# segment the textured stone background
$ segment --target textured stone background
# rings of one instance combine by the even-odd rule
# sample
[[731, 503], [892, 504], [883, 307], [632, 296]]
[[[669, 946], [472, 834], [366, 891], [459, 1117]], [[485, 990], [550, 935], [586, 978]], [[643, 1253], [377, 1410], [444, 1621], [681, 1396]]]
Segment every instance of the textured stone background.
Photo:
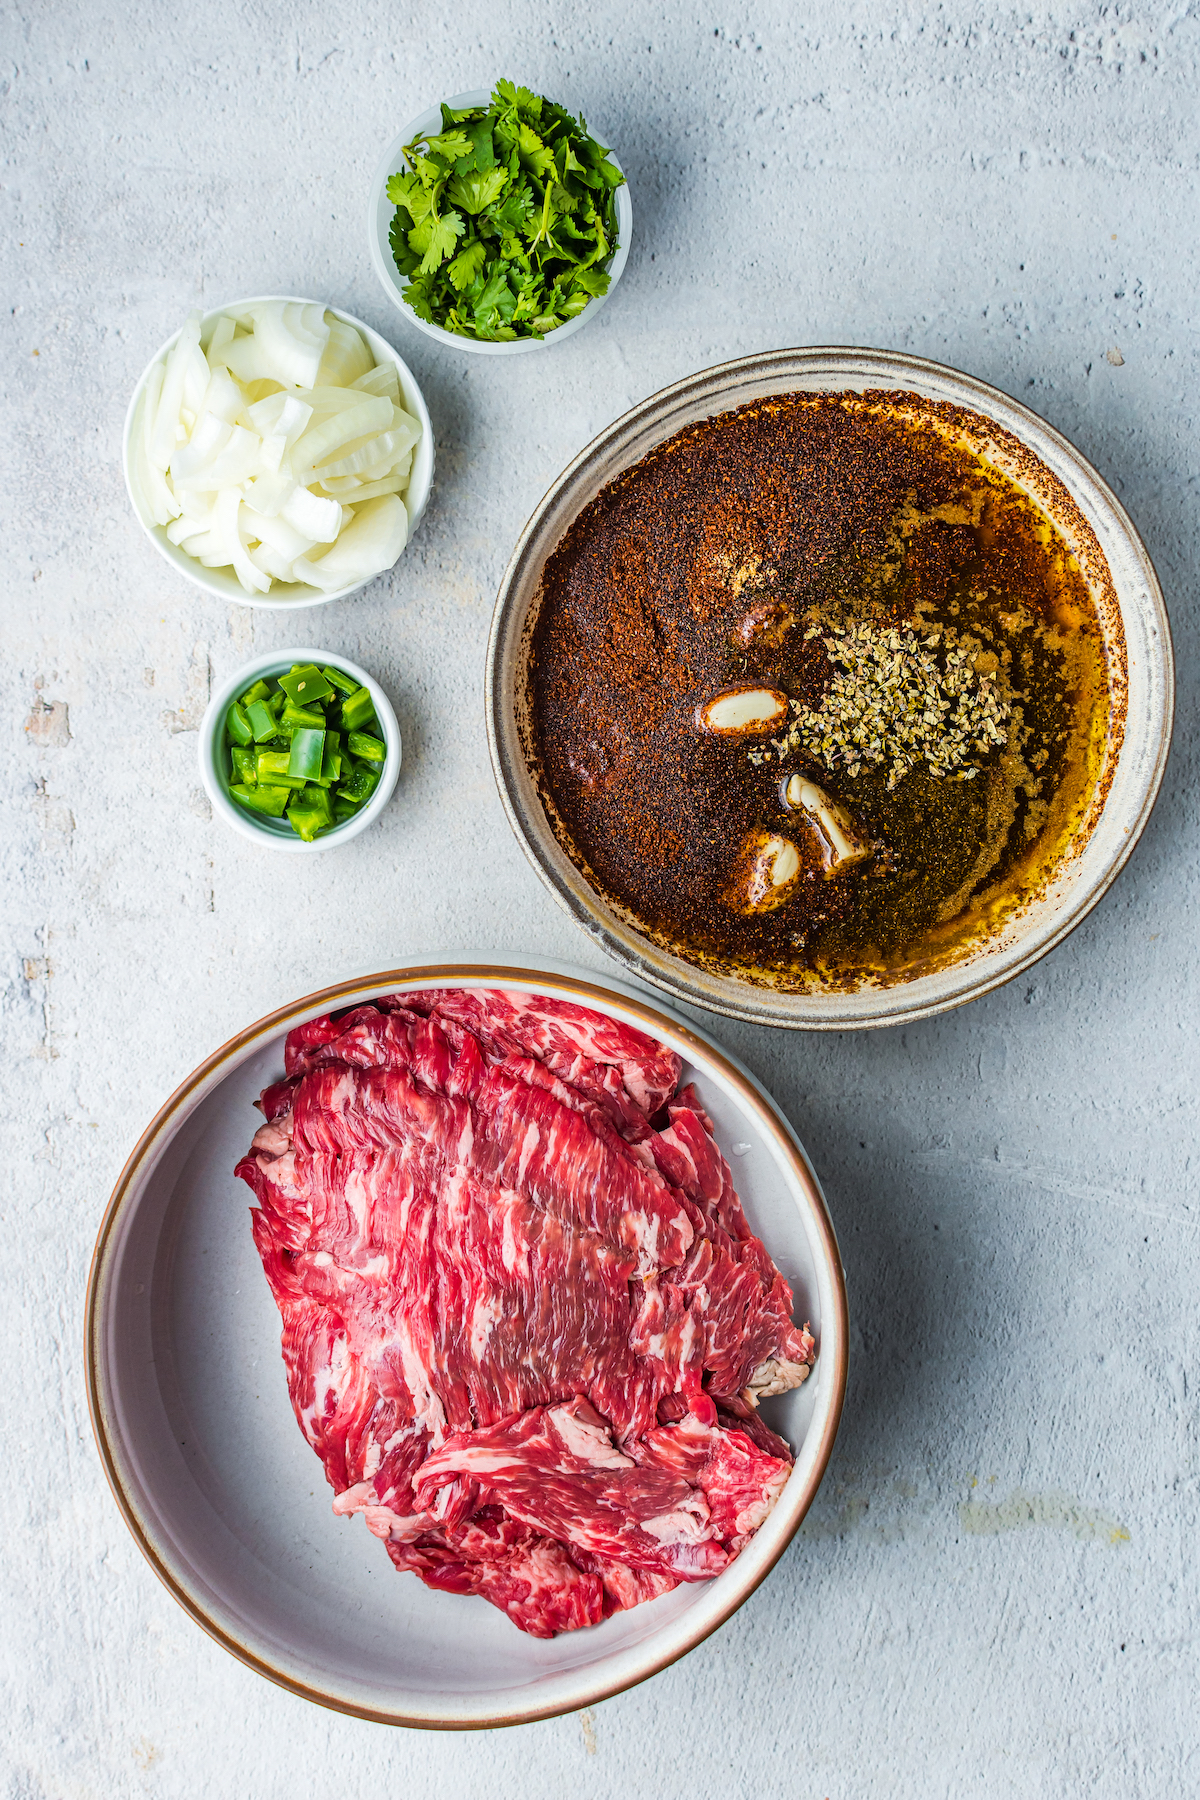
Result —
[[[931, 1797], [1199, 1792], [1196, 1560], [1200, 1465], [1197, 1423], [1196, 903], [1197, 195], [1200, 14], [1195, 4], [989, 7], [590, 0], [588, 5], [213, 0], [193, 11], [49, 1], [3, 8], [4, 343], [3, 1150], [0, 1792], [5, 1798], [365, 1795]], [[817, 1039], [722, 1028], [791, 1112], [825, 1181], [848, 1268], [855, 1343], [846, 1420], [825, 1487], [797, 1543], [739, 1617], [672, 1672], [585, 1715], [488, 1737], [407, 1734], [331, 1716], [273, 1689], [208, 1642], [158, 1586], [107, 1495], [86, 1421], [79, 1341], [87, 1261], [108, 1190], [135, 1135], [177, 1080], [235, 1028], [320, 981], [421, 948], [491, 945], [599, 961], [527, 868], [505, 825], [488, 769], [480, 703], [483, 646], [495, 586], [519, 524], [566, 459], [623, 409], [687, 371], [758, 347], [827, 342], [903, 347], [969, 369], [1029, 403], [1076, 440], [1122, 496], [1149, 543], [1174, 615], [1183, 707], [1165, 791], [1134, 862], [1089, 922], [1024, 980], [948, 1017], [902, 1031]], [[401, 565], [358, 600], [288, 619], [206, 601], [156, 557], [132, 519], [119, 475], [119, 431], [132, 382], [187, 308], [266, 290], [324, 295], [390, 333], [422, 381], [436, 426], [439, 477], [429, 515]], [[503, 73], [581, 105], [617, 148], [631, 179], [637, 233], [624, 282], [596, 324], [548, 354], [495, 363], [437, 349], [389, 314], [369, 270], [362, 220], [380, 147], [425, 103]], [[196, 726], [212, 678], [298, 633], [347, 652], [386, 681], [407, 734], [403, 782], [380, 828], [300, 872], [213, 823], [196, 779]]]

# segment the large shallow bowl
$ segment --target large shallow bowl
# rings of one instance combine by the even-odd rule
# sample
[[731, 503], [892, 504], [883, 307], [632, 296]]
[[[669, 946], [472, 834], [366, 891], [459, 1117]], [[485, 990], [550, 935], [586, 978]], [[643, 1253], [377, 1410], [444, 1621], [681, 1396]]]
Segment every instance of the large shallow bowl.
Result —
[[[166, 358], [180, 335], [177, 329], [149, 362], [131, 396], [123, 431], [122, 454], [125, 481], [133, 509], [148, 538], [161, 555], [189, 580], [215, 597], [247, 605], [278, 610], [299, 608], [345, 599], [363, 590], [376, 576], [367, 577], [327, 593], [306, 583], [273, 582], [266, 594], [248, 594], [230, 567], [208, 568], [170, 540], [164, 527], [156, 524], [144, 497], [132, 455], [133, 431], [139, 419], [141, 400], [154, 368]], [[299, 304], [318, 304], [360, 332], [378, 365], [391, 364], [396, 370], [405, 409], [421, 422], [422, 436], [415, 447], [408, 486], [401, 497], [408, 513], [408, 541], [415, 533], [427, 504], [434, 473], [434, 445], [428, 408], [414, 376], [396, 350], [382, 336], [358, 318], [326, 302], [315, 302], [295, 296], [265, 295], [229, 302], [204, 314], [200, 330], [205, 343], [219, 315], [278, 299]]]
[[[579, 1708], [647, 1677], [690, 1650], [736, 1610], [781, 1556], [811, 1503], [830, 1457], [845, 1392], [848, 1336], [845, 1291], [837, 1247], [815, 1175], [794, 1132], [755, 1079], [692, 1024], [628, 988], [553, 965], [482, 960], [395, 968], [313, 993], [251, 1025], [205, 1061], [172, 1095], [139, 1140], [115, 1188], [97, 1242], [87, 1297], [86, 1360], [92, 1421], [105, 1470], [129, 1528], [160, 1578], [195, 1620], [252, 1668], [308, 1699], [382, 1722], [448, 1728], [518, 1723]], [[796, 1449], [796, 1464], [775, 1508], [745, 1550], [715, 1582], [689, 1585], [594, 1627], [544, 1642], [523, 1635], [485, 1601], [438, 1594], [393, 1569], [381, 1545], [355, 1521], [335, 1519], [321, 1469], [292, 1417], [279, 1350], [280, 1323], [250, 1236], [248, 1192], [232, 1173], [259, 1121], [251, 1102], [282, 1070], [283, 1036], [304, 1019], [384, 993], [433, 985], [518, 987], [578, 1001], [640, 1027], [679, 1051], [714, 1121], [750, 1218], [793, 1286], [798, 1319], [810, 1319], [819, 1344], [815, 1371], [798, 1391], [764, 1404], [764, 1414]]]
[[[1101, 898], [1121, 870], [1148, 819], [1164, 773], [1173, 716], [1173, 659], [1166, 609], [1151, 560], [1128, 516], [1105, 482], [1069, 441], [1030, 410], [976, 378], [916, 357], [862, 349], [820, 348], [770, 352], [719, 365], [655, 394], [619, 419], [582, 451], [546, 494], [521, 534], [501, 584], [493, 618], [485, 678], [486, 719], [494, 771], [507, 816], [530, 861], [555, 897], [593, 938], [637, 976], [680, 998], [733, 1017], [792, 1028], [837, 1030], [888, 1025], [947, 1010], [1009, 981], [1060, 942]], [[891, 986], [793, 993], [708, 971], [661, 947], [594, 889], [560, 846], [543, 808], [529, 764], [526, 675], [544, 565], [575, 518], [609, 482], [675, 433], [696, 422], [774, 393], [903, 390], [970, 410], [1003, 428], [986, 453], [1037, 500], [1074, 550], [1094, 594], [1108, 641], [1124, 639], [1128, 683], [1115, 679], [1114, 720], [1096, 799], [1069, 853], [1048, 883], [997, 935], [948, 968]]]
[[[408, 123], [385, 150], [372, 181], [367, 212], [368, 246], [372, 264], [385, 294], [410, 325], [443, 345], [474, 354], [511, 355], [540, 350], [568, 339], [594, 319], [614, 290], [626, 266], [632, 235], [632, 207], [628, 182], [616, 190], [617, 245], [608, 268], [610, 283], [605, 295], [592, 298], [580, 313], [543, 338], [533, 337], [490, 343], [449, 331], [420, 317], [402, 296], [405, 283], [392, 257], [389, 235], [396, 206], [387, 198], [387, 180], [403, 166], [402, 149], [416, 138], [441, 129], [440, 106], [433, 106]], [[453, 110], [488, 105], [489, 90], [474, 90], [448, 98], [446, 104]], [[588, 127], [599, 142], [605, 142], [603, 135]], [[620, 169], [618, 158], [610, 152], [611, 161]]]

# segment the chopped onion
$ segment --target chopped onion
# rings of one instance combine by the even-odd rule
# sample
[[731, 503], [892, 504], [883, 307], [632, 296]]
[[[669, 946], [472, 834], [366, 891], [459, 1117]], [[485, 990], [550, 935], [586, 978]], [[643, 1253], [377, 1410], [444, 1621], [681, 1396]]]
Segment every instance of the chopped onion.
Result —
[[329, 321], [329, 338], [323, 354], [317, 377], [318, 382], [333, 387], [343, 388], [353, 385], [356, 379], [372, 370], [371, 356], [359, 333], [351, 326], [333, 317]]
[[368, 502], [356, 511], [350, 524], [344, 528], [337, 541], [318, 561], [301, 559], [292, 567], [302, 569], [305, 578], [328, 592], [391, 566], [403, 550], [407, 537], [407, 513], [402, 501], [394, 496], [382, 496]]
[[354, 381], [351, 386], [360, 391], [389, 398], [397, 407], [403, 403], [397, 374], [394, 366], [378, 365]]
[[392, 565], [405, 546], [409, 520], [402, 500], [421, 426], [406, 410], [395, 366], [375, 365], [359, 331], [313, 304], [274, 300], [220, 315], [202, 346], [199, 312], [191, 313], [170, 352], [148, 377], [131, 436], [131, 474], [145, 510], [173, 543], [208, 567], [231, 567], [247, 593], [265, 593], [275, 581], [310, 584], [328, 592], [362, 581]]

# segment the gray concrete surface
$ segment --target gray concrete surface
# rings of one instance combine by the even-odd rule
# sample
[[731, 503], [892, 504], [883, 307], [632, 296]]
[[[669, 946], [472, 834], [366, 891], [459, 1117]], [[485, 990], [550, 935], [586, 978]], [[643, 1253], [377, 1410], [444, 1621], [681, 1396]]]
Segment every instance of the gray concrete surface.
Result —
[[[7, 1800], [219, 1796], [788, 1796], [788, 1800], [1197, 1794], [1198, 1275], [1196, 877], [1197, 227], [1200, 13], [1194, 3], [1002, 6], [713, 3], [313, 5], [217, 0], [193, 11], [49, 1], [3, 7], [4, 269], [3, 1015], [0, 1576], [0, 1794]], [[211, 1644], [162, 1591], [120, 1522], [94, 1454], [83, 1399], [80, 1310], [95, 1227], [128, 1147], [171, 1086], [235, 1028], [324, 979], [425, 946], [485, 943], [598, 962], [537, 882], [507, 831], [488, 770], [479, 689], [490, 603], [513, 536], [549, 480], [597, 429], [641, 397], [705, 363], [762, 347], [831, 342], [904, 347], [975, 372], [1037, 408], [1091, 457], [1130, 508], [1157, 562], [1176, 628], [1182, 714], [1163, 798], [1130, 868], [1091, 919], [1025, 979], [953, 1015], [906, 1030], [817, 1040], [731, 1026], [723, 1032], [789, 1108], [826, 1183], [849, 1274], [855, 1345], [845, 1425], [818, 1505], [780, 1568], [733, 1622], [671, 1672], [582, 1716], [486, 1737], [429, 1737], [339, 1719], [274, 1690]], [[423, 383], [438, 435], [438, 485], [413, 549], [360, 599], [290, 620], [206, 601], [155, 557], [129, 513], [117, 460], [125, 399], [145, 360], [191, 306], [273, 289], [330, 297], [392, 335]], [[426, 102], [506, 74], [580, 105], [617, 148], [632, 181], [637, 233], [625, 280], [599, 322], [549, 354], [496, 364], [441, 350], [390, 317], [367, 264], [363, 204], [379, 149]], [[212, 678], [298, 633], [347, 652], [386, 681], [407, 734], [406, 772], [381, 828], [303, 869], [248, 848], [210, 817], [195, 774], [196, 724]]]

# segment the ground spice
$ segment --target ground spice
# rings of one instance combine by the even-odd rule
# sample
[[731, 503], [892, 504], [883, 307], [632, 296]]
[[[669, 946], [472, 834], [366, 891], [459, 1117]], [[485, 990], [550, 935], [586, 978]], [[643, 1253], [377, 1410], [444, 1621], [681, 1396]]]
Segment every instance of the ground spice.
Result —
[[[624, 473], [580, 514], [547, 564], [528, 670], [533, 765], [563, 847], [603, 891], [655, 937], [694, 960], [794, 984], [907, 965], [929, 935], [946, 929], [938, 908], [958, 894], [956, 918], [1013, 872], [1030, 847], [1026, 821], [1090, 780], [1080, 761], [1087, 720], [1106, 699], [1102, 645], [1087, 585], [1040, 510], [941, 428], [940, 410], [912, 395], [780, 395], [688, 428]], [[745, 744], [696, 731], [695, 709], [720, 689], [749, 679], [783, 689], [793, 707], [783, 758], [764, 741], [752, 763]], [[784, 808], [780, 777], [804, 768], [848, 808], [875, 849], [872, 858], [830, 880], [806, 819]], [[741, 844], [764, 828], [795, 840], [806, 872], [783, 907], [750, 918], [734, 911], [728, 898]], [[910, 674], [930, 701], [913, 720], [883, 710], [864, 744], [851, 731], [855, 683], [878, 656], [916, 658]], [[1002, 836], [986, 869], [981, 848]]]

